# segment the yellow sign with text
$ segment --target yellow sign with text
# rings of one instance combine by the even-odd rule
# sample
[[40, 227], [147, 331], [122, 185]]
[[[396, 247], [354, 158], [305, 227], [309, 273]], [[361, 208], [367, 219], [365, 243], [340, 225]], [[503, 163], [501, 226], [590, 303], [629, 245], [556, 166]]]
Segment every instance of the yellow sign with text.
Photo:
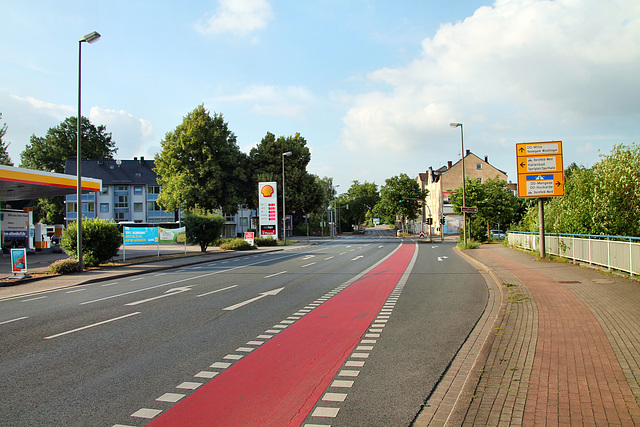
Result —
[[516, 149], [518, 180], [518, 197], [553, 197], [564, 196], [563, 158], [561, 141], [553, 141], [551, 142], [523, 143], [516, 144]]

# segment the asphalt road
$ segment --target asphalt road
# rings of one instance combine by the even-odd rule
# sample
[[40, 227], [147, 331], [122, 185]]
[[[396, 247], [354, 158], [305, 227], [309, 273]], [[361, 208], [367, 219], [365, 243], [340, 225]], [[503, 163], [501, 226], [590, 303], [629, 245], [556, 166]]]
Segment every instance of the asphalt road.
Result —
[[[313, 341], [314, 335], [305, 335], [302, 321], [321, 308], [342, 301], [349, 292], [331, 293], [337, 289], [349, 291], [363, 285], [361, 275], [399, 251], [400, 241], [376, 231], [363, 236], [329, 241], [284, 252], [267, 253], [95, 284], [0, 302], [0, 382], [0, 417], [3, 425], [143, 426], [191, 400], [216, 381], [246, 377], [241, 359], [262, 345], [261, 355], [268, 355], [269, 343], [284, 343], [297, 322], [301, 342]], [[338, 426], [408, 426], [484, 309], [488, 290], [481, 276], [454, 252], [452, 243], [418, 244], [406, 240], [414, 255], [410, 273], [384, 304], [387, 319], [368, 353], [343, 402], [312, 402], [316, 408], [333, 408], [333, 417], [308, 416], [305, 423]], [[340, 328], [353, 333], [355, 326], [349, 322]], [[344, 361], [337, 357], [333, 365], [340, 367]], [[351, 347], [361, 346], [357, 339]]]

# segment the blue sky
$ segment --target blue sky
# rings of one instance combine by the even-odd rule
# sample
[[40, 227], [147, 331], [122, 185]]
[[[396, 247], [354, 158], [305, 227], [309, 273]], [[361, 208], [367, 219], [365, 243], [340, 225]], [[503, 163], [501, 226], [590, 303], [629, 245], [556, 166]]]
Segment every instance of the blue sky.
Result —
[[199, 104], [224, 116], [245, 153], [269, 132], [286, 136], [301, 133], [313, 153], [309, 172], [333, 178], [342, 193], [356, 180], [383, 185], [386, 178], [403, 173], [415, 178], [419, 173], [460, 159], [460, 132], [448, 123], [463, 122], [465, 147], [516, 179], [515, 143], [562, 140], [565, 167], [573, 162], [589, 167], [616, 144], [636, 142], [640, 124], [640, 3], [636, 0], [581, 0], [415, 1], [262, 0], [58, 2], [36, 1], [3, 3], [0, 31], [0, 124], [6, 123], [10, 155], [16, 166], [31, 135], [44, 136], [48, 129], [77, 114], [78, 38], [94, 30], [103, 36], [97, 43], [82, 47], [83, 84], [82, 91], [83, 114], [112, 133], [121, 159], [143, 156], [151, 159], [160, 149], [160, 140]]

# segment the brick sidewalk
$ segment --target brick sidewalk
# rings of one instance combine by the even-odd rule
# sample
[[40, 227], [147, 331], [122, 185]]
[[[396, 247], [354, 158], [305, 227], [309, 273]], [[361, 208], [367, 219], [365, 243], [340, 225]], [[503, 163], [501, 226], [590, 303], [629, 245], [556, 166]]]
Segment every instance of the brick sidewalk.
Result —
[[532, 256], [497, 245], [486, 245], [467, 254], [493, 270], [508, 292], [504, 315], [495, 331], [496, 335], [472, 400], [464, 418], [463, 425], [640, 425], [640, 284], [573, 265], [534, 260]]

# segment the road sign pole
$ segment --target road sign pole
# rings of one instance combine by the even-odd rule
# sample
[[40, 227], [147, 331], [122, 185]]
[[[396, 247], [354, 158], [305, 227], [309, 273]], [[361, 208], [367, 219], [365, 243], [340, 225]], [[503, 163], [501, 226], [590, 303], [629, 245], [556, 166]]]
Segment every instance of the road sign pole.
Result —
[[539, 233], [540, 245], [539, 243], [540, 251], [540, 257], [544, 259], [546, 256], [545, 240], [544, 223], [544, 198], [538, 198], [539, 222]]

